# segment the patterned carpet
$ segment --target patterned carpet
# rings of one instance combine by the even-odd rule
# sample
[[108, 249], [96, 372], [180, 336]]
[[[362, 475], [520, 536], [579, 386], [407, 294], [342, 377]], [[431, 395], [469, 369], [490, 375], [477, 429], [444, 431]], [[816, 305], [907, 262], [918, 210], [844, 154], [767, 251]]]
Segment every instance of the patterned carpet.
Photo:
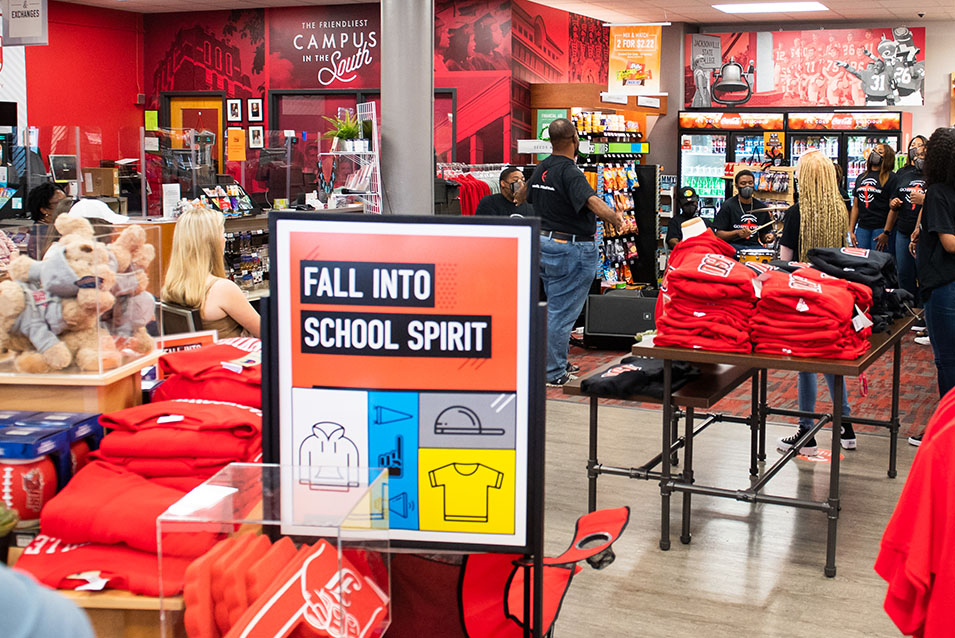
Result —
[[[913, 343], [914, 332], [904, 338], [902, 353], [900, 408], [901, 436], [907, 437], [921, 431], [938, 404], [938, 393], [935, 367], [931, 347]], [[868, 396], [862, 397], [860, 379], [846, 379], [852, 413], [862, 417], [888, 419], [891, 405], [892, 359], [890, 350], [880, 358], [866, 373], [868, 384]], [[797, 372], [770, 371], [768, 377], [769, 404], [776, 408], [797, 409]], [[592, 350], [571, 346], [569, 360], [579, 365], [585, 373], [626, 353], [622, 351]], [[750, 406], [749, 390], [750, 386], [747, 382], [718, 404], [717, 411], [739, 415], [747, 414]], [[826, 384], [820, 376], [817, 384], [819, 389], [816, 409], [821, 412], [831, 411], [831, 401]], [[565, 396], [560, 388], [547, 388], [547, 398], [585, 403], [590, 400], [585, 397]], [[659, 409], [659, 406], [604, 399], [601, 404]], [[882, 428], [858, 426], [857, 431], [877, 431], [888, 436], [888, 431]], [[787, 422], [786, 417], [772, 416], [772, 421]]]

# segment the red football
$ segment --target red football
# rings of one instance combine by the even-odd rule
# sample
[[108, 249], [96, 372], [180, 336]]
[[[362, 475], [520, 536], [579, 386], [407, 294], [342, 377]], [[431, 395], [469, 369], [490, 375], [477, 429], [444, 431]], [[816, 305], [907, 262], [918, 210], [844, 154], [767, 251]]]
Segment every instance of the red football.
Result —
[[0, 460], [0, 495], [7, 507], [18, 512], [20, 519], [17, 528], [26, 528], [38, 525], [42, 508], [56, 493], [57, 479], [54, 463], [47, 457], [25, 460], [7, 459]]

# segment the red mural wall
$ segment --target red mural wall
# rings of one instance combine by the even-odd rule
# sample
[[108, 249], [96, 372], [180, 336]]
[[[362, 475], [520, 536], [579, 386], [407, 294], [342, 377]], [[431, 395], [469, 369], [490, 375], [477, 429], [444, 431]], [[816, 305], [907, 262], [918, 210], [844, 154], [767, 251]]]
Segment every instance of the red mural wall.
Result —
[[49, 2], [49, 46], [25, 46], [27, 74], [27, 105], [29, 125], [46, 128], [66, 125], [82, 127], [86, 131], [101, 131], [100, 144], [96, 144], [96, 136], [83, 142], [83, 164], [95, 166], [99, 160], [138, 156], [138, 138], [124, 133], [143, 125], [143, 107], [136, 105], [137, 94], [143, 92], [142, 76], [143, 18], [141, 14], [56, 2]]

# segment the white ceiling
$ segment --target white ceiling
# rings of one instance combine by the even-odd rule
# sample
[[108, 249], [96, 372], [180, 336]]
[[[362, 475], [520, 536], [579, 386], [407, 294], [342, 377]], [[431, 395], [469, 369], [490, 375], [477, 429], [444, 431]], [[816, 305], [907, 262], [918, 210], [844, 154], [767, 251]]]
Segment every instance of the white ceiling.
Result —
[[[951, 0], [821, 0], [831, 11], [825, 12], [786, 14], [730, 15], [713, 9], [711, 3], [742, 1], [738, 0], [537, 0], [542, 4], [612, 22], [665, 21], [711, 24], [722, 23], [753, 23], [784, 24], [790, 22], [806, 23], [820, 21], [847, 22], [899, 21], [912, 27], [922, 21], [917, 15], [920, 11], [925, 14], [924, 21], [955, 20], [955, 2]], [[369, 0], [92, 0], [64, 0], [78, 4], [149, 13], [330, 4], [358, 4]]]

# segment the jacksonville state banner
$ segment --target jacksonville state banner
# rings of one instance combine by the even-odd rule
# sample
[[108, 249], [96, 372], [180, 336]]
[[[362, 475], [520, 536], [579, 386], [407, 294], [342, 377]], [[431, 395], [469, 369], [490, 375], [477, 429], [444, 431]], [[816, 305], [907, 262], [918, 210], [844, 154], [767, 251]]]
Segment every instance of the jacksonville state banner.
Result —
[[925, 29], [901, 27], [889, 28], [702, 34], [687, 34], [685, 44], [685, 108], [790, 107], [920, 106], [924, 103], [923, 89], [925, 69]]

